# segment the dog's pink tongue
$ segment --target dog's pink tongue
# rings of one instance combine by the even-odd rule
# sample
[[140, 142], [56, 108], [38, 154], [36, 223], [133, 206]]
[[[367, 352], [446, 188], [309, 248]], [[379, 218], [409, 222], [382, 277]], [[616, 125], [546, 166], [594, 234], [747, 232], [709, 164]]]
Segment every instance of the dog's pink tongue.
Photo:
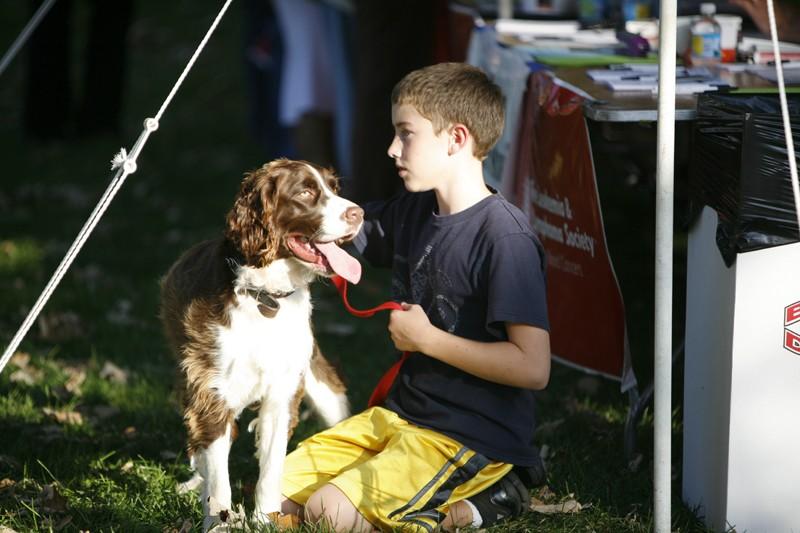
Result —
[[357, 284], [360, 280], [362, 268], [359, 262], [342, 249], [333, 241], [326, 243], [314, 243], [317, 249], [325, 256], [334, 272], [353, 284]]

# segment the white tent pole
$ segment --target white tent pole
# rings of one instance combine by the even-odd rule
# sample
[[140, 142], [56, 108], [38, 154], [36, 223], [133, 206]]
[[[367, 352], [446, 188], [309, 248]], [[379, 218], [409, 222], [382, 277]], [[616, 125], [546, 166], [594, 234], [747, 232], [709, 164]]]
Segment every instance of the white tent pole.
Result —
[[660, 0], [659, 63], [656, 191], [655, 264], [654, 408], [654, 532], [659, 533], [669, 533], [671, 529], [671, 413], [672, 357], [673, 219], [674, 184], [675, 96], [676, 56], [676, 32], [677, 2], [673, 0]]

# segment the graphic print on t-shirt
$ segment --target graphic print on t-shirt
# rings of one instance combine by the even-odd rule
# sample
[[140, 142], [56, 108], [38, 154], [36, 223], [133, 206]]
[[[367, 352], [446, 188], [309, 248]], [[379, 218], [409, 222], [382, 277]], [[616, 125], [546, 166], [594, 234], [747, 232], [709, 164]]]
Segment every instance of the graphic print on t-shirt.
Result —
[[[395, 299], [402, 301], [409, 301], [417, 303], [421, 306], [434, 325], [450, 333], [454, 332], [458, 322], [458, 306], [448, 297], [448, 293], [452, 290], [453, 284], [449, 276], [443, 271], [435, 268], [432, 261], [434, 245], [430, 242], [425, 247], [422, 255], [408, 272], [408, 260], [395, 255], [395, 267], [392, 286]], [[401, 265], [406, 268], [396, 268]], [[409, 289], [411, 294], [408, 299]]]

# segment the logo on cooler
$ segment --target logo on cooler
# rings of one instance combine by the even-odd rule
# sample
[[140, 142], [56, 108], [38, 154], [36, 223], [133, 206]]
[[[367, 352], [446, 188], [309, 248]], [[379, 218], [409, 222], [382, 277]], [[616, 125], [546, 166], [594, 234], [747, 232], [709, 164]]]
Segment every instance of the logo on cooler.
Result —
[[[800, 323], [800, 300], [786, 307], [784, 311], [784, 338], [783, 347], [796, 355], [800, 355]], [[798, 324], [794, 327], [790, 327], [796, 324]]]

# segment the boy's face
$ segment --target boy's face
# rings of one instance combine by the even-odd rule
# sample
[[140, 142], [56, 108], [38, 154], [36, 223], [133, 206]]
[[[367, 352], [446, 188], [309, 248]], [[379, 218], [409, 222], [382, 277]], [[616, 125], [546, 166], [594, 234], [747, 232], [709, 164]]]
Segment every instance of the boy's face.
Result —
[[447, 178], [450, 137], [449, 128], [445, 129], [437, 135], [434, 131], [432, 122], [424, 117], [410, 104], [392, 105], [392, 118], [395, 134], [387, 153], [394, 161], [406, 189], [411, 192], [419, 192], [433, 189]]

